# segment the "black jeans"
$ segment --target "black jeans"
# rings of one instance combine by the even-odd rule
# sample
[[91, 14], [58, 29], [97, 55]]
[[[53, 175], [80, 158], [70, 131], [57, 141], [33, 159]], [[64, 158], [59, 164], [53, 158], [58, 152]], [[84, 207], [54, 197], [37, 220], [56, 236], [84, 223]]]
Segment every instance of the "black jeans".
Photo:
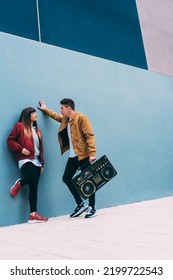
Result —
[[39, 181], [41, 168], [36, 166], [31, 162], [26, 162], [28, 163], [23, 164], [21, 168], [24, 174], [24, 176], [21, 181], [21, 184], [22, 186], [28, 184], [29, 186], [29, 199], [30, 209], [30, 213], [35, 212], [37, 212], [37, 195], [38, 183]]
[[[73, 157], [75, 158], [69, 158], [66, 165], [63, 177], [63, 182], [67, 185], [75, 200], [77, 205], [81, 204], [83, 201], [78, 191], [71, 181], [78, 168], [79, 168], [83, 171], [86, 167], [90, 165], [90, 163], [89, 158], [86, 158], [80, 161], [79, 162], [78, 157]], [[95, 205], [95, 193], [89, 197], [89, 206], [94, 207]]]

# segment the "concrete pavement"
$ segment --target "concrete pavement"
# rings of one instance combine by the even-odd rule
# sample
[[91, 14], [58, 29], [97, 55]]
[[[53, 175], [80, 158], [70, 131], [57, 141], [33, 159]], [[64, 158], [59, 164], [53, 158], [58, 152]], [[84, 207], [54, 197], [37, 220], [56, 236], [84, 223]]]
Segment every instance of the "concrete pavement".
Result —
[[68, 215], [52, 218], [46, 223], [38, 224], [22, 224], [4, 227], [0, 227], [0, 260], [92, 260], [116, 260], [143, 260], [173, 260], [173, 196], [169, 197], [108, 208], [97, 210], [97, 217], [85, 219], [83, 214], [79, 217], [70, 219]]

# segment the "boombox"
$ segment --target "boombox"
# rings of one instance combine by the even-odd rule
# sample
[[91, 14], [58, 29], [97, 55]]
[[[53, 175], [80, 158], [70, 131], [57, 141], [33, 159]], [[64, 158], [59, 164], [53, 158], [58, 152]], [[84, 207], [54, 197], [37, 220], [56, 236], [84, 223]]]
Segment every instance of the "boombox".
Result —
[[84, 199], [88, 198], [89, 197], [95, 192], [98, 190], [110, 180], [115, 176], [117, 175], [117, 172], [106, 156], [105, 155], [95, 161], [79, 174], [72, 178], [72, 181], [75, 186], [78, 190]]

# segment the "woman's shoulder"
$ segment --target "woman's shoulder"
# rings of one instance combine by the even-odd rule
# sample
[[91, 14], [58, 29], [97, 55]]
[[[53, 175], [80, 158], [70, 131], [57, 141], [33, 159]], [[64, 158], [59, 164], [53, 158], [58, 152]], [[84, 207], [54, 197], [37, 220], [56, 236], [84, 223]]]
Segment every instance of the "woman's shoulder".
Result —
[[23, 129], [24, 127], [23, 123], [21, 122], [17, 122], [14, 126], [14, 128], [19, 129]]
[[23, 127], [24, 126], [22, 122], [18, 122], [17, 121], [16, 126], [21, 127]]

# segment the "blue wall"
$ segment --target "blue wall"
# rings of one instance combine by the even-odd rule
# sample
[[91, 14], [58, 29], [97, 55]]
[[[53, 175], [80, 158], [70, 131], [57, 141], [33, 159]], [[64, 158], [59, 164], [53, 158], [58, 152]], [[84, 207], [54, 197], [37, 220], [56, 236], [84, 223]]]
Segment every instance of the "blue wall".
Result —
[[[97, 193], [96, 205], [97, 209], [107, 207], [166, 196], [173, 195], [173, 151], [172, 147], [173, 131], [173, 97], [172, 93], [173, 87], [173, 78], [113, 62], [36, 42], [0, 33], [0, 59], [1, 63], [0, 72], [1, 114], [0, 160], [1, 172], [0, 195], [0, 226], [18, 223], [26, 222], [29, 214], [28, 195], [27, 187], [20, 192], [15, 198], [11, 198], [9, 194], [10, 187], [20, 175], [17, 165], [6, 145], [6, 138], [19, 116], [22, 109], [28, 106], [32, 106], [36, 108], [38, 100], [42, 99], [46, 101], [48, 106], [53, 109], [59, 111], [59, 101], [65, 97], [73, 98], [77, 106], [77, 111], [81, 111], [87, 114], [92, 122], [96, 137], [97, 151], [97, 157], [106, 154], [118, 171], [118, 175]], [[38, 209], [41, 214], [51, 217], [69, 213], [74, 209], [74, 202], [66, 187], [61, 180], [68, 154], [61, 157], [57, 141], [57, 132], [59, 124], [45, 116], [38, 110], [38, 122], [43, 134], [45, 154], [45, 171], [42, 175], [39, 186], [39, 196]]]
[[45, 43], [92, 55], [146, 69], [148, 68], [144, 49], [137, 9], [135, 0], [122, 0], [120, 1], [104, 0], [29, 0], [0, 0], [0, 31], [9, 33], [35, 40], [39, 40]]

